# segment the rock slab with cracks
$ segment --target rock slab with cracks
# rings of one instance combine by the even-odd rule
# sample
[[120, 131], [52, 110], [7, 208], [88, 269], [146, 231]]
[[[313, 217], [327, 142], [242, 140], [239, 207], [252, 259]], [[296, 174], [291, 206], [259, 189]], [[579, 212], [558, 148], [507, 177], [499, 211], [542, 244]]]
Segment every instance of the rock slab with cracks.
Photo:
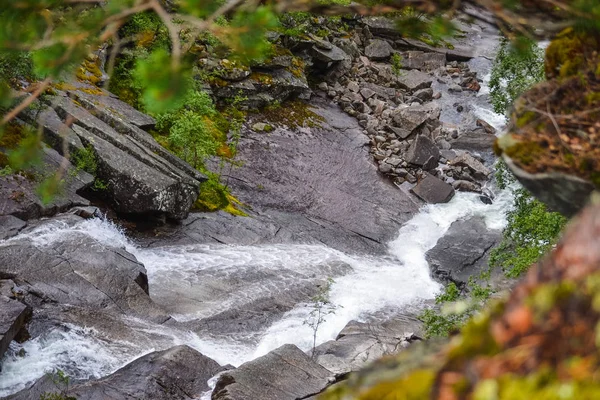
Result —
[[304, 399], [322, 392], [333, 380], [333, 373], [318, 364], [296, 346], [289, 344], [272, 351], [266, 355], [244, 364], [234, 370], [223, 373], [219, 378], [211, 398], [213, 400], [291, 400]]
[[90, 152], [97, 165], [94, 172], [96, 178], [107, 185], [101, 194], [113, 209], [121, 214], [162, 216], [176, 220], [185, 218], [199, 194], [199, 186], [206, 178], [185, 162], [177, 158], [156, 142], [152, 136], [144, 130], [154, 126], [154, 119], [140, 112], [106, 92], [99, 94], [90, 94], [81, 87], [64, 92], [57, 91], [58, 95], [47, 100], [47, 106], [39, 112], [28, 111], [21, 116], [28, 122], [43, 127], [44, 141], [60, 153], [67, 147], [71, 154], [83, 151]]
[[488, 267], [489, 251], [501, 240], [501, 232], [497, 230], [489, 230], [483, 218], [474, 217], [467, 220], [456, 221], [450, 227], [448, 231], [438, 242], [435, 247], [426, 253], [426, 258], [430, 266], [433, 276], [445, 283], [453, 282], [461, 287], [467, 284], [470, 277], [476, 277]]

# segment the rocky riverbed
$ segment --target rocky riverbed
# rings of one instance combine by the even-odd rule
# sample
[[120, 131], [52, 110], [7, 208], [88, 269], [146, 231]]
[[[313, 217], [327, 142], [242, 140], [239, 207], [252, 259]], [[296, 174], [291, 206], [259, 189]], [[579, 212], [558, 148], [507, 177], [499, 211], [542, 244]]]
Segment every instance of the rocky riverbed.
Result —
[[[126, 232], [78, 194], [91, 184], [90, 176], [78, 175], [63, 198], [50, 207], [39, 202], [17, 177], [0, 177], [3, 199], [0, 232], [0, 330], [0, 396], [16, 399], [38, 399], [42, 393], [61, 389], [43, 373], [59, 367], [74, 380], [67, 393], [80, 399], [120, 398], [185, 399], [309, 399], [348, 373], [383, 355], [397, 352], [424, 337], [416, 315], [448, 281], [461, 285], [486, 266], [486, 256], [499, 237], [511, 200], [509, 192], [497, 192], [489, 182], [493, 167], [491, 144], [503, 119], [489, 111], [485, 82], [498, 33], [487, 24], [459, 22], [464, 33], [450, 51], [399, 37], [384, 18], [356, 20], [351, 37], [312, 38], [302, 43], [280, 42], [312, 66], [313, 85], [289, 72], [293, 59], [284, 58], [255, 67], [255, 71], [223, 72], [223, 62], [205, 61], [231, 83], [212, 92], [217, 97], [227, 96], [227, 90], [245, 90], [249, 101], [266, 103], [298, 95], [301, 99], [248, 119], [240, 140], [238, 165], [223, 174], [233, 192], [248, 208], [248, 218], [224, 213], [187, 213], [204, 177], [165, 151], [145, 131], [155, 122], [107, 93], [92, 94], [71, 88], [60, 93], [42, 110], [49, 157], [61, 163], [64, 140], [75, 149], [91, 145], [100, 157], [101, 178], [115, 181], [105, 199], [109, 207], [127, 217], [182, 220], [143, 232]], [[312, 329], [304, 323], [311, 318], [311, 299], [332, 278], [329, 297], [334, 310], [319, 327], [314, 343]], [[402, 55], [402, 71], [392, 71], [391, 55]], [[66, 117], [75, 121], [67, 135], [57, 128]], [[272, 77], [271, 82], [256, 76], [257, 71]]]

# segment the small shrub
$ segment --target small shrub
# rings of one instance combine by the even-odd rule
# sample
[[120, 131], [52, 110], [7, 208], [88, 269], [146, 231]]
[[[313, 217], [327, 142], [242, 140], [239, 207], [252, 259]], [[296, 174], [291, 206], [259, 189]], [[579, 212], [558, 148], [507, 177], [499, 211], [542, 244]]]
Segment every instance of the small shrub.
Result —
[[96, 176], [98, 166], [95, 153], [91, 145], [89, 145], [82, 149], [78, 149], [71, 154], [71, 161], [77, 170], [82, 170], [87, 172], [92, 175]]
[[312, 338], [313, 339], [311, 356], [314, 358], [318, 331], [321, 325], [325, 322], [328, 315], [335, 314], [335, 312], [338, 307], [332, 303], [329, 298], [329, 294], [331, 287], [334, 282], [333, 278], [328, 278], [325, 284], [320, 287], [319, 291], [311, 300], [310, 307], [312, 309], [304, 323], [310, 327], [313, 333]]
[[558, 239], [559, 235], [568, 220], [558, 213], [548, 211], [545, 205], [531, 196], [524, 188], [515, 191], [515, 207], [508, 214], [508, 224], [503, 233], [503, 239], [499, 246], [492, 250], [490, 258], [490, 265], [502, 267], [508, 277], [515, 278], [521, 275], [544, 254], [551, 249]]
[[444, 315], [443, 313], [437, 312], [433, 309], [426, 309], [419, 315], [419, 319], [423, 322], [424, 326], [425, 334], [427, 338], [438, 337], [447, 337], [453, 332], [457, 331], [464, 324], [468, 318], [463, 314], [454, 314]]
[[501, 114], [506, 114], [509, 109], [518, 97], [536, 83], [543, 81], [545, 76], [544, 69], [544, 52], [534, 40], [521, 40], [521, 45], [518, 49], [512, 47], [509, 39], [503, 39], [492, 68], [490, 83], [490, 92], [492, 104], [495, 112]]
[[[440, 309], [426, 309], [419, 315], [419, 319], [423, 322], [425, 333], [427, 337], [445, 337], [458, 330], [477, 312], [478, 312], [494, 292], [488, 283], [485, 287], [476, 282], [475, 277], [470, 277], [465, 291], [461, 291], [454, 282], [449, 283], [441, 294], [437, 295], [435, 301]], [[490, 274], [488, 270], [478, 276], [478, 280], [485, 281], [489, 280]]]
[[198, 90], [194, 90], [189, 92], [181, 106], [173, 110], [157, 115], [157, 128], [167, 136], [169, 147], [175, 154], [197, 168], [203, 167], [206, 158], [216, 154], [221, 145], [226, 139], [226, 134], [222, 129], [228, 129], [227, 123], [217, 127], [216, 123], [223, 122], [220, 118], [212, 100], [206, 92]]
[[77, 400], [75, 397], [66, 395], [69, 389], [70, 382], [70, 378], [61, 370], [59, 369], [54, 372], [48, 375], [56, 387], [59, 392], [45, 392], [40, 395], [40, 400]]
[[402, 72], [403, 65], [402, 63], [403, 59], [402, 56], [397, 53], [394, 53], [391, 58], [392, 64], [392, 70], [395, 75], [400, 76]]
[[16, 172], [8, 165], [6, 165], [6, 166], [0, 169], [0, 177], [3, 177], [14, 174]]

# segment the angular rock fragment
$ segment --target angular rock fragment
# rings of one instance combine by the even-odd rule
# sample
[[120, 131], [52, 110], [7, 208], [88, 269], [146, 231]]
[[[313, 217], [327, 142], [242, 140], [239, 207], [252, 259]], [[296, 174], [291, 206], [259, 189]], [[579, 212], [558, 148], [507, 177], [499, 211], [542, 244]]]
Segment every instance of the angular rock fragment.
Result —
[[447, 203], [453, 198], [455, 193], [454, 189], [451, 185], [436, 177], [426, 172], [426, 176], [418, 182], [418, 184], [410, 190], [413, 193], [424, 201], [430, 204]]
[[373, 60], [383, 60], [389, 58], [393, 52], [393, 48], [391, 46], [387, 41], [379, 39], [375, 39], [370, 41], [370, 42], [365, 49], [365, 56]]
[[419, 135], [410, 147], [406, 155], [406, 160], [411, 164], [420, 166], [424, 166], [433, 162], [435, 163], [434, 167], [437, 166], [437, 162], [441, 156], [438, 148], [433, 141], [424, 135]]
[[8, 349], [10, 342], [15, 338], [31, 316], [32, 312], [30, 307], [18, 301], [2, 295], [0, 295], [0, 360]]
[[481, 180], [485, 180], [492, 173], [489, 169], [479, 161], [471, 155], [467, 153], [465, 153], [450, 161], [450, 165], [455, 166], [463, 167], [467, 167], [471, 172], [474, 178]]
[[404, 73], [397, 78], [397, 82], [400, 87], [410, 92], [431, 87], [434, 78], [430, 75], [417, 70], [411, 70]]

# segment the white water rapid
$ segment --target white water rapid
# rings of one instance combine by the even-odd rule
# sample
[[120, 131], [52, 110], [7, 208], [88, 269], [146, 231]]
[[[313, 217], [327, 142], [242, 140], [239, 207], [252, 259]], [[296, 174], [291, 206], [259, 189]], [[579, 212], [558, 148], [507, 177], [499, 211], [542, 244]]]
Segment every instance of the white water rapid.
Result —
[[[497, 192], [493, 205], [484, 205], [475, 193], [459, 193], [447, 204], [425, 206], [399, 230], [397, 238], [389, 244], [387, 255], [379, 257], [347, 254], [324, 246], [296, 244], [251, 246], [207, 245], [172, 246], [147, 249], [138, 247], [124, 235], [121, 229], [110, 222], [100, 219], [86, 220], [71, 226], [55, 220], [18, 238], [28, 237], [37, 247], [52, 246], [53, 242], [74, 232], [83, 233], [107, 245], [124, 247], [146, 266], [148, 274], [151, 296], [177, 320], [184, 323], [214, 315], [251, 302], [268, 294], [283, 292], [299, 282], [312, 282], [315, 276], [335, 276], [329, 298], [337, 309], [318, 330], [317, 344], [333, 339], [348, 322], [414, 307], [435, 297], [442, 287], [431, 278], [425, 255], [456, 220], [473, 216], [483, 216], [489, 229], [502, 229], [506, 222], [505, 213], [512, 205], [511, 190]], [[0, 376], [0, 397], [16, 392], [51, 370], [60, 368], [76, 379], [97, 378], [107, 375], [143, 354], [181, 344], [187, 344], [222, 364], [239, 365], [262, 355], [286, 343], [292, 343], [307, 351], [312, 345], [312, 330], [304, 324], [311, 309], [309, 304], [301, 303], [258, 332], [245, 332], [225, 336], [197, 333], [184, 329], [158, 325], [131, 318], [121, 321], [127, 328], [145, 338], [113, 339], [92, 328], [66, 325], [45, 333], [23, 344], [12, 343]], [[488, 101], [482, 100], [483, 106], [473, 105], [472, 114], [501, 128], [505, 118], [490, 111]], [[481, 95], [486, 96], [486, 86], [485, 81]]]
[[[337, 312], [329, 316], [318, 332], [318, 344], [333, 339], [350, 320], [362, 319], [381, 311], [402, 309], [434, 297], [441, 287], [431, 279], [425, 253], [432, 248], [453, 222], [464, 217], [479, 215], [484, 217], [489, 228], [501, 229], [505, 222], [504, 214], [512, 202], [509, 192], [500, 192], [493, 205], [484, 205], [475, 194], [459, 193], [450, 203], [425, 207], [400, 229], [397, 239], [389, 243], [389, 256], [379, 257], [349, 255], [323, 246], [303, 245], [230, 246], [222, 245], [199, 245], [144, 249], [136, 247], [113, 223], [100, 219], [87, 220], [72, 226], [56, 221], [25, 235], [38, 246], [47, 246], [73, 232], [84, 233], [105, 244], [124, 247], [138, 258], [147, 268], [152, 293], [159, 291], [164, 294], [156, 296], [156, 302], [174, 301], [178, 291], [202, 297], [200, 277], [222, 279], [231, 274], [238, 274], [246, 268], [259, 268], [265, 273], [263, 281], [239, 283], [237, 290], [215, 299], [207, 299], [196, 305], [183, 303], [184, 313], [172, 314], [176, 319], [182, 321], [209, 316], [258, 295], [265, 290], [283, 290], [295, 279], [302, 279], [315, 273], [318, 268], [340, 262], [352, 267], [348, 273], [335, 279], [330, 292], [330, 298]], [[115, 343], [104, 338], [92, 329], [69, 326], [46, 333], [21, 345], [13, 343], [10, 354], [4, 362], [0, 387], [0, 396], [14, 392], [54, 368], [64, 369], [77, 378], [102, 377], [142, 354], [179, 344], [188, 344], [222, 364], [237, 365], [262, 355], [286, 343], [294, 343], [306, 351], [312, 346], [311, 329], [304, 324], [310, 310], [309, 305], [301, 303], [258, 335], [221, 338], [201, 337], [192, 332], [131, 320], [126, 322], [134, 329], [161, 336], [162, 340], [143, 344], [124, 341]], [[18, 355], [22, 348], [25, 353], [24, 358]]]

